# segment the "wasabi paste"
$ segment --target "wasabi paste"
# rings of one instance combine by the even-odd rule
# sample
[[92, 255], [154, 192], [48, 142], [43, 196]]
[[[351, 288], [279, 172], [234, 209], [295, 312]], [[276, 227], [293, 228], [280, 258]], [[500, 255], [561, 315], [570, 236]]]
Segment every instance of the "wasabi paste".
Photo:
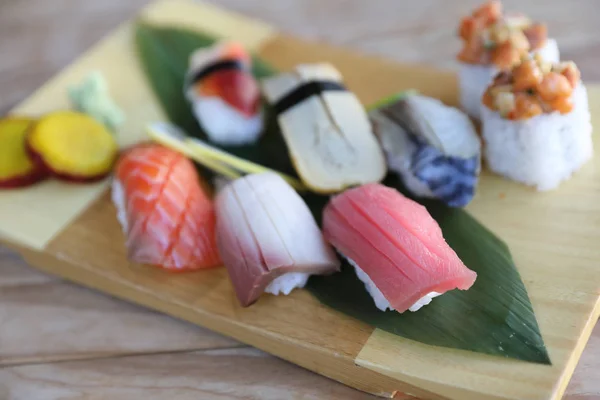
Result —
[[123, 112], [110, 96], [107, 83], [103, 75], [98, 70], [91, 73], [78, 85], [71, 86], [68, 90], [69, 97], [74, 106], [77, 111], [87, 114], [97, 120], [113, 133], [125, 122], [125, 116]]

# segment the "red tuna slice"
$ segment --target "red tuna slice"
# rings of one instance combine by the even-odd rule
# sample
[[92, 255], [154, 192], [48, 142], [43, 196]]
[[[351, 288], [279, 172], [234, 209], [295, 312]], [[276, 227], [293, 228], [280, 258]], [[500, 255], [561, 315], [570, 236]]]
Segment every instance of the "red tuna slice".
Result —
[[261, 103], [260, 94], [260, 89], [256, 80], [249, 72], [240, 70], [227, 70], [223, 71], [219, 71], [207, 77], [197, 84], [197, 89], [200, 95], [205, 96], [212, 96], [221, 98], [224, 102], [234, 108], [247, 117], [254, 116], [258, 111]]
[[237, 296], [242, 306], [248, 306], [255, 302], [275, 279], [287, 273], [326, 274], [339, 270], [339, 262], [333, 250], [325, 241], [308, 207], [290, 185], [277, 175], [272, 173], [253, 174], [239, 179], [222, 189], [216, 200], [217, 218], [217, 241], [221, 257], [227, 268]]
[[404, 312], [424, 296], [432, 292], [442, 293], [456, 288], [466, 290], [472, 286], [476, 278], [476, 273], [468, 269], [444, 240], [440, 227], [423, 206], [405, 197], [395, 190], [379, 184], [369, 184], [347, 191], [333, 198], [324, 210], [323, 230], [326, 239], [345, 256], [355, 262], [369, 277], [394, 309], [399, 312]]

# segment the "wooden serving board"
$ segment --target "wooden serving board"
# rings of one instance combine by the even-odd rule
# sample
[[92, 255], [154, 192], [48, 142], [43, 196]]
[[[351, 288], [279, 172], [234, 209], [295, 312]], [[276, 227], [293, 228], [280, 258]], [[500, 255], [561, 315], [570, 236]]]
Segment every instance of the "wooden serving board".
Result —
[[[219, 332], [361, 390], [387, 397], [418, 396], [425, 399], [560, 399], [600, 312], [600, 165], [596, 158], [556, 191], [542, 194], [484, 172], [476, 199], [467, 209], [509, 243], [531, 298], [553, 365], [547, 366], [462, 351], [427, 346], [387, 334], [323, 306], [302, 289], [286, 297], [263, 296], [257, 304], [245, 309], [239, 307], [224, 268], [188, 274], [169, 274], [158, 269], [128, 263], [123, 239], [108, 192], [108, 181], [89, 186], [74, 186], [50, 181], [28, 189], [0, 193], [0, 237], [22, 253], [27, 261], [40, 269], [118, 297], [167, 313]], [[264, 24], [204, 4], [165, 0], [152, 5], [141, 13], [146, 20], [167, 25], [177, 24], [241, 41], [268, 62], [283, 71], [301, 62], [331, 61], [341, 70], [350, 89], [357, 93], [364, 105], [401, 90], [412, 87], [450, 103], [456, 103], [457, 89], [454, 75], [422, 66], [403, 65], [289, 37]], [[118, 137], [123, 146], [145, 138], [144, 127], [147, 122], [165, 118], [144, 78], [134, 51], [132, 23], [127, 22], [16, 108], [13, 113], [35, 115], [67, 107], [66, 86], [80, 81], [90, 70], [100, 70], [108, 78], [114, 98], [127, 112], [128, 120]], [[600, 87], [588, 86], [595, 127], [600, 127]]]

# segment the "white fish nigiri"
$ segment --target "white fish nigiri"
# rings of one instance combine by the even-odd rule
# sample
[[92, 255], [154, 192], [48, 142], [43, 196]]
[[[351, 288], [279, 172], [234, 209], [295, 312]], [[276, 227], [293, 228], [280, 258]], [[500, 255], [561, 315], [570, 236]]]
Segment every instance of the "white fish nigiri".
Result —
[[217, 242], [221, 257], [226, 266], [238, 298], [242, 306], [248, 306], [255, 302], [263, 292], [289, 294], [293, 289], [305, 286], [310, 274], [328, 274], [339, 270], [339, 261], [333, 250], [325, 241], [308, 207], [292, 187], [275, 173], [262, 173], [245, 176], [234, 181], [222, 189], [216, 198], [217, 226]]
[[258, 83], [251, 73], [252, 61], [250, 54], [238, 42], [224, 41], [207, 48], [202, 48], [191, 54], [185, 89], [188, 100], [192, 103], [194, 114], [211, 141], [223, 145], [241, 145], [255, 142], [260, 136], [263, 126], [263, 114], [261, 109], [260, 90]]

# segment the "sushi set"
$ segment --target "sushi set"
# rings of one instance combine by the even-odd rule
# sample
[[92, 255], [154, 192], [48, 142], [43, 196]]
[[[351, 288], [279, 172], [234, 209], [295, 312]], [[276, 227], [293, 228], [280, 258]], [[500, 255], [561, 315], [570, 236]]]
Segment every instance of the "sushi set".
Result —
[[458, 75], [423, 66], [403, 65], [289, 37], [265, 24], [202, 3], [181, 0], [156, 2], [111, 34], [0, 121], [0, 171], [0, 238], [37, 268], [106, 293], [212, 329], [355, 388], [384, 397], [439, 399], [560, 399], [600, 313], [600, 216], [600, 167], [593, 156], [594, 126], [600, 126], [600, 87], [584, 81], [575, 62], [560, 59], [558, 43], [550, 37], [552, 28], [525, 15], [504, 11], [500, 1], [487, 1], [456, 24]]

